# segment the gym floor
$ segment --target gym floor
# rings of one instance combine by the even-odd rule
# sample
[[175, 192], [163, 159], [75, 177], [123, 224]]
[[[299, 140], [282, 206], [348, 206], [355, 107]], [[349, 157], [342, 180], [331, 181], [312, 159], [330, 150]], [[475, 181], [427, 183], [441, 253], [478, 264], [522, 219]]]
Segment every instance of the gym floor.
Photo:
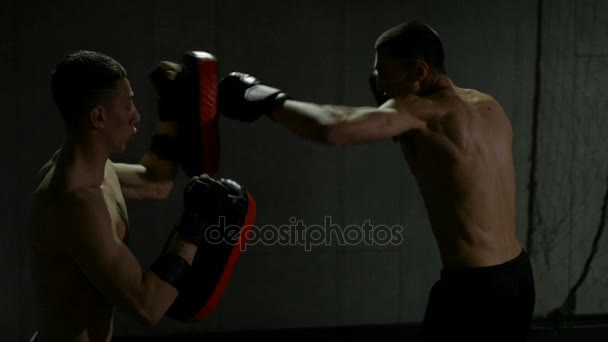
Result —
[[[176, 341], [190, 342], [197, 341], [222, 341], [258, 338], [262, 339], [266, 342], [271, 341], [309, 341], [322, 338], [333, 341], [342, 341], [354, 339], [376, 341], [414, 341], [418, 327], [416, 324], [395, 324], [393, 325], [379, 325], [325, 328], [295, 329], [260, 331], [221, 332], [191, 335], [176, 335], [147, 337], [143, 336], [133, 337], [116, 337], [114, 341], [123, 342], [149, 341], [153, 342]], [[608, 315], [588, 315], [586, 316], [577, 316], [565, 319], [558, 323], [542, 319], [535, 320], [528, 342], [608, 342]]]

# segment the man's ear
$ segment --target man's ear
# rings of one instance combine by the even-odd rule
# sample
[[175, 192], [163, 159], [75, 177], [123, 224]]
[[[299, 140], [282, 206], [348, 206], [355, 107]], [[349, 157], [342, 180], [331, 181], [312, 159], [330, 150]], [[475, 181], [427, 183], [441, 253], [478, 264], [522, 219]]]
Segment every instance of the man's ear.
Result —
[[415, 72], [416, 80], [420, 82], [427, 78], [430, 72], [430, 67], [426, 61], [422, 60], [421, 60], [419, 61], [418, 61], [415, 68]]
[[94, 129], [100, 129], [104, 127], [105, 123], [106, 116], [106, 112], [104, 108], [100, 105], [96, 105], [93, 109], [90, 110], [88, 118], [91, 125]]

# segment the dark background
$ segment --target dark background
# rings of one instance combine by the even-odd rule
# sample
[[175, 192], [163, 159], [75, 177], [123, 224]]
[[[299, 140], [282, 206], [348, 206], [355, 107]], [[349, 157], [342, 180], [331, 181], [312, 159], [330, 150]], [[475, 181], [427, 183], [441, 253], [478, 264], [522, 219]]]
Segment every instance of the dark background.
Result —
[[[115, 161], [136, 162], [145, 151], [157, 123], [154, 92], [147, 78], [148, 69], [161, 60], [178, 60], [186, 50], [204, 50], [218, 57], [220, 77], [233, 70], [246, 71], [302, 100], [347, 105], [373, 105], [366, 79], [373, 66], [373, 43], [381, 32], [403, 21], [419, 19], [435, 27], [444, 41], [448, 73], [457, 85], [490, 93], [502, 104], [512, 121], [517, 179], [517, 229], [519, 239], [532, 256], [537, 289], [536, 316], [539, 320], [561, 304], [580, 276], [600, 227], [607, 184], [608, 158], [606, 151], [608, 68], [608, 2], [600, 0], [554, 0], [541, 2], [524, 0], [434, 1], [379, 0], [371, 1], [201, 1], [29, 1], [3, 0], [0, 6], [0, 31], [5, 33], [0, 48], [3, 78], [0, 100], [4, 104], [2, 142], [4, 188], [0, 216], [3, 220], [0, 332], [3, 341], [22, 341], [36, 330], [36, 312], [29, 273], [27, 233], [31, 195], [37, 170], [62, 143], [63, 125], [50, 97], [49, 77], [52, 67], [66, 54], [79, 49], [98, 50], [115, 58], [127, 68], [142, 119], [139, 138]], [[258, 225], [288, 225], [293, 217], [306, 225], [323, 224], [326, 216], [339, 226], [370, 224], [404, 227], [402, 244], [396, 246], [328, 244], [307, 250], [302, 245], [254, 244], [245, 252], [218, 307], [207, 320], [191, 326], [165, 320], [154, 328], [146, 327], [118, 308], [114, 334], [123, 336], [408, 323], [416, 324], [421, 321], [430, 287], [440, 274], [439, 256], [418, 190], [397, 146], [388, 141], [359, 146], [329, 147], [306, 142], [265, 119], [250, 125], [222, 120], [222, 176], [233, 178], [248, 188], [258, 200]], [[180, 175], [170, 198], [161, 202], [149, 201], [129, 202], [133, 253], [146, 268], [157, 255], [180, 208], [180, 193], [186, 177]], [[608, 313], [608, 244], [605, 236], [597, 238], [598, 251], [589, 264], [590, 271], [578, 290], [572, 313], [580, 316]]]

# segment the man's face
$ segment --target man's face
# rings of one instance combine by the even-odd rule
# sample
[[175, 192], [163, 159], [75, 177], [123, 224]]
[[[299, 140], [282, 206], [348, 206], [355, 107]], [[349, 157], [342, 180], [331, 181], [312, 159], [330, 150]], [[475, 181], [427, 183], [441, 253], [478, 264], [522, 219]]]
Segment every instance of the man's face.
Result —
[[127, 79], [123, 79], [115, 82], [115, 87], [110, 99], [104, 107], [106, 113], [105, 118], [104, 129], [106, 138], [111, 148], [112, 152], [123, 152], [126, 148], [127, 143], [135, 137], [137, 130], [135, 126], [140, 121], [140, 117], [134, 102], [134, 94]]
[[413, 93], [416, 91], [415, 86], [415, 78], [412, 72], [406, 69], [403, 64], [392, 58], [385, 50], [381, 49], [376, 52], [376, 53], [374, 66], [378, 74], [376, 85], [377, 90], [383, 93], [390, 98], [394, 98], [403, 95]]

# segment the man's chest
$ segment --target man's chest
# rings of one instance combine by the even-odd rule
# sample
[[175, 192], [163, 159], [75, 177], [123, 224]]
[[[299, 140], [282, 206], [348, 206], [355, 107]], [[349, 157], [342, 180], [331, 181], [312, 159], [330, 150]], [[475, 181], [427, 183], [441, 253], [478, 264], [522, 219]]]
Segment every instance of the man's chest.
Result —
[[111, 217], [114, 229], [117, 236], [120, 240], [125, 240], [126, 235], [129, 222], [126, 204], [117, 178], [114, 172], [106, 172], [101, 188], [103, 193], [105, 202]]

